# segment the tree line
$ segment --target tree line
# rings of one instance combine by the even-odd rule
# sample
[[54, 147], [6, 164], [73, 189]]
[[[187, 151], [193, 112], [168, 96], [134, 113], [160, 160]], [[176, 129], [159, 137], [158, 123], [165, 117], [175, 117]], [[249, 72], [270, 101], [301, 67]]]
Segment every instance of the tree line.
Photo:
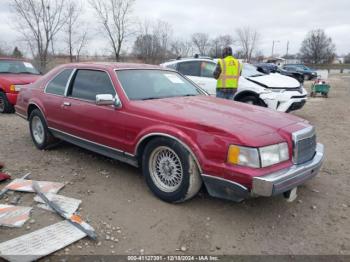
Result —
[[[57, 46], [63, 46], [71, 62], [80, 60], [81, 53], [88, 48], [90, 40], [94, 37], [92, 33], [94, 28], [105, 36], [106, 45], [114, 61], [121, 61], [123, 50], [126, 50], [127, 44], [132, 47], [127, 54], [135, 57], [143, 62], [157, 64], [168, 59], [191, 56], [195, 54], [216, 58], [221, 56], [222, 49], [226, 46], [237, 46], [235, 56], [249, 62], [263, 53], [259, 50], [261, 36], [257, 30], [248, 26], [236, 30], [234, 35], [226, 34], [213, 37], [204, 32], [195, 32], [187, 40], [174, 37], [172, 25], [162, 20], [153, 21], [149, 20], [139, 21], [134, 17], [133, 10], [136, 0], [92, 0], [84, 1], [85, 6], [78, 0], [10, 0], [16, 28], [29, 49], [40, 70], [46, 71], [50, 58], [54, 53]], [[331, 38], [326, 35], [324, 30], [319, 29], [309, 32], [302, 43], [299, 56], [302, 60], [308, 63], [326, 63], [335, 58], [335, 47]], [[92, 25], [85, 21], [82, 14], [86, 8], [90, 8], [98, 21], [98, 25]], [[18, 47], [14, 55], [19, 56]]]

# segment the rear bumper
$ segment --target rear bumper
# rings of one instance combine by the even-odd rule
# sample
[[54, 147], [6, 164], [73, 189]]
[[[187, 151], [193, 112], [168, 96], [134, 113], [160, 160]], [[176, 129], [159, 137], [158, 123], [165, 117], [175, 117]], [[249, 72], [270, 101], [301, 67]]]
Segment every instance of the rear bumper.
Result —
[[10, 104], [12, 105], [16, 105], [18, 94], [6, 93], [7, 98]]
[[271, 174], [261, 177], [256, 177], [253, 179], [252, 194], [260, 196], [265, 196], [267, 197], [281, 194], [290, 190], [304, 183], [308, 180], [317, 175], [323, 163], [324, 159], [324, 147], [322, 144], [318, 144], [316, 149], [316, 153], [313, 159], [306, 163], [299, 165], [295, 165], [287, 169]]

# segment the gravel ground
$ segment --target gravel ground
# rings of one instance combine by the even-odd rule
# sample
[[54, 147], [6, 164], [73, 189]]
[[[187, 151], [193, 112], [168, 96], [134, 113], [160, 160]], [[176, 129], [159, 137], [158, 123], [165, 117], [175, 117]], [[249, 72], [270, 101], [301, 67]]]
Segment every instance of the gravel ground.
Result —
[[[238, 204], [209, 197], [204, 191], [198, 197], [186, 203], [175, 205], [165, 203], [154, 197], [148, 189], [139, 170], [122, 163], [118, 162], [65, 143], [54, 149], [47, 151], [39, 151], [35, 149], [30, 138], [27, 122], [15, 115], [0, 115], [0, 160], [6, 163], [6, 170], [15, 177], [31, 172], [31, 179], [63, 182], [67, 185], [59, 194], [77, 198], [83, 201], [80, 212], [97, 230], [100, 240], [95, 243], [85, 239], [80, 241], [57, 253], [74, 255], [147, 254], [210, 254], [214, 255], [233, 254], [259, 255], [264, 254], [350, 254], [350, 188], [349, 160], [348, 156], [350, 145], [350, 76], [334, 75], [330, 80], [333, 88], [328, 99], [318, 98], [310, 99], [305, 107], [295, 114], [308, 120], [317, 127], [318, 140], [326, 145], [326, 160], [320, 175], [300, 188], [298, 192], [298, 200], [288, 204], [283, 197], [251, 199]], [[31, 215], [32, 221], [20, 229], [0, 228], [0, 243], [59, 221], [57, 216], [35, 207]], [[33, 194], [22, 194], [20, 205], [34, 206]], [[1, 202], [11, 201], [18, 193], [7, 195]]]

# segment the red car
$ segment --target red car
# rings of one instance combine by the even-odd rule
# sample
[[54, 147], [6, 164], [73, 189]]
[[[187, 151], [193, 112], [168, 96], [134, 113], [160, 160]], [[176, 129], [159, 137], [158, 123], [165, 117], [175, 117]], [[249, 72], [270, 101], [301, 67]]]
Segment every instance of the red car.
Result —
[[315, 130], [307, 121], [291, 115], [241, 103], [215, 98], [208, 95], [185, 77], [174, 71], [156, 66], [129, 64], [88, 63], [64, 65], [55, 69], [35, 83], [21, 90], [16, 107], [17, 113], [29, 121], [30, 132], [34, 143], [38, 149], [45, 149], [58, 138], [87, 149], [141, 168], [147, 183], [154, 194], [163, 200], [170, 202], [180, 202], [191, 198], [197, 194], [203, 183], [211, 196], [237, 201], [254, 196], [271, 196], [294, 192], [295, 188], [317, 174], [323, 162], [324, 148], [322, 144], [317, 144]]
[[0, 58], [0, 113], [14, 113], [14, 105], [16, 104], [17, 98], [18, 93], [21, 88], [21, 86], [35, 82], [39, 78], [40, 74], [31, 63], [23, 60], [10, 58]]

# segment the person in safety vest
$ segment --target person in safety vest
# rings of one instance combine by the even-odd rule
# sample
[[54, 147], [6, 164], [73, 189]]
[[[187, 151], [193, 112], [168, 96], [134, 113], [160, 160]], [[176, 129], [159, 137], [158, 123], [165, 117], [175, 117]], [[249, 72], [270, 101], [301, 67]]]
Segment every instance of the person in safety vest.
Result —
[[217, 79], [217, 85], [216, 94], [218, 98], [221, 98], [233, 100], [234, 95], [237, 91], [239, 80], [240, 74], [241, 76], [242, 66], [239, 61], [235, 58], [233, 56], [231, 47], [225, 47], [223, 50], [223, 59], [220, 59], [214, 72], [214, 78]]

